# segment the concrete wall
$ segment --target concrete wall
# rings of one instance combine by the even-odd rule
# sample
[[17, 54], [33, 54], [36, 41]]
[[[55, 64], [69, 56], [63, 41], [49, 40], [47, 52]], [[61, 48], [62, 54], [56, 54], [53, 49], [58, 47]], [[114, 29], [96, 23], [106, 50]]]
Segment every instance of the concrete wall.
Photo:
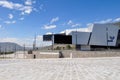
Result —
[[[72, 54], [72, 58], [82, 58], [95, 57], [120, 57], [120, 51], [113, 50], [103, 51], [82, 51], [68, 50], [64, 50], [62, 51], [63, 57], [64, 58], [71, 58], [71, 54]], [[41, 54], [35, 53], [36, 57], [36, 59], [50, 58], [59, 58], [59, 54]], [[34, 54], [29, 54], [25, 56], [27, 57], [25, 58], [29, 59], [33, 59], [34, 58]], [[58, 52], [60, 51], [55, 51]], [[51, 51], [50, 53], [52, 53]]]
[[64, 51], [62, 52], [65, 59], [66, 58], [70, 58], [71, 53], [72, 53], [72, 57], [75, 58], [81, 58], [94, 57], [120, 57], [120, 51]]

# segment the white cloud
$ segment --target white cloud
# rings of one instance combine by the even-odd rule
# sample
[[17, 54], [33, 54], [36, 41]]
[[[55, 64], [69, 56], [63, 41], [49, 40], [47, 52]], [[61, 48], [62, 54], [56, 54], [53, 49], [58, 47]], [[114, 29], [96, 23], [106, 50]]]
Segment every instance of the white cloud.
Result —
[[33, 10], [32, 6], [25, 6], [19, 9], [19, 10], [23, 11], [21, 13], [22, 15], [26, 14], [30, 14]]
[[59, 17], [57, 17], [53, 18], [50, 22], [50, 24], [54, 24], [53, 23], [58, 21], [59, 19]]
[[98, 21], [93, 23], [99, 23], [103, 24], [112, 22], [114, 20], [112, 19], [105, 19], [107, 20]]
[[[26, 47], [33, 47], [33, 38], [14, 38], [10, 37], [6, 37], [4, 38], [0, 38], [0, 42], [11, 42], [16, 43], [22, 46], [25, 44]], [[36, 44], [37, 42], [36, 46], [39, 47], [47, 46], [53, 44], [50, 42], [43, 42], [43, 36], [39, 35], [36, 37]]]
[[93, 23], [97, 23], [103, 24], [110, 23], [120, 22], [120, 18], [119, 17], [115, 19], [113, 19], [109, 18], [109, 19], [98, 21], [96, 21], [92, 23], [89, 23], [88, 22], [87, 26], [90, 26], [94, 24]]
[[88, 27], [93, 25], [93, 23], [89, 23], [85, 25], [89, 26]]
[[18, 20], [24, 20], [24, 17], [22, 17]]
[[12, 24], [16, 23], [15, 19], [13, 22], [12, 20]]
[[6, 0], [2, 0], [1, 2], [0, 0], [0, 6], [10, 9], [17, 9], [20, 10], [18, 9], [23, 7], [23, 5], [21, 4], [10, 2]]
[[18, 40], [15, 38], [2, 38], [1, 37], [0, 42], [16, 42]]
[[42, 10], [44, 5], [42, 3], [39, 8], [41, 10]]
[[72, 35], [73, 30], [75, 33], [76, 31], [81, 32], [90, 32], [92, 31], [88, 28], [78, 28], [76, 29], [67, 29], [63, 31], [59, 32], [63, 34], [64, 33], [67, 35]]
[[72, 27], [76, 27], [81, 26], [81, 24], [73, 24]]
[[47, 29], [51, 29], [56, 28], [56, 25], [44, 25], [44, 27], [42, 28]]
[[16, 23], [15, 19], [14, 21], [4, 21], [5, 24], [15, 24]]
[[43, 41], [43, 36], [41, 35], [37, 35], [36, 40], [39, 41]]
[[93, 23], [98, 23], [102, 24], [109, 23], [120, 22], [120, 18], [115, 18], [117, 19], [108, 19], [100, 21], [95, 22]]
[[9, 19], [13, 19], [14, 16], [12, 14], [8, 14], [8, 17]]
[[11, 9], [18, 10], [24, 13], [24, 14], [27, 13], [25, 14], [30, 14], [33, 10], [33, 9], [32, 5], [23, 5], [18, 3], [14, 3], [6, 0], [2, 0], [1, 2], [0, 0], [0, 6], [6, 8]]
[[116, 22], [120, 22], [120, 18], [117, 18], [113, 21]]
[[32, 0], [26, 0], [25, 3], [25, 5], [32, 5]]
[[43, 41], [43, 36], [42, 35], [38, 35], [36, 38], [36, 46], [39, 47], [49, 46], [52, 45], [52, 41]]
[[67, 25], [71, 26], [72, 27], [80, 27], [82, 25], [78, 23], [75, 23], [71, 20], [70, 19], [67, 23]]
[[47, 24], [42, 27], [44, 29], [52, 29], [57, 27], [57, 26], [53, 24], [55, 22], [59, 20], [59, 17], [55, 17], [57, 18], [54, 18]]
[[26, 44], [26, 46], [32, 46], [31, 42], [32, 44], [32, 39], [24, 38], [21, 39], [17, 38], [5, 37], [7, 38], [0, 38], [0, 42], [11, 42], [16, 43], [22, 46], [24, 45], [22, 44]]
[[11, 2], [5, 1], [7, 0], [3, 0], [1, 1], [0, 2], [0, 6], [11, 9], [13, 9], [13, 3]]
[[73, 24], [72, 20], [69, 20], [67, 24], [69, 25]]
[[52, 32], [48, 32], [45, 34], [52, 34]]
[[43, 36], [41, 35], [37, 35], [36, 38], [36, 47], [42, 47], [52, 45], [52, 42], [51, 41], [47, 42], [49, 41], [43, 41]]
[[2, 26], [3, 25], [0, 25], [0, 29]]

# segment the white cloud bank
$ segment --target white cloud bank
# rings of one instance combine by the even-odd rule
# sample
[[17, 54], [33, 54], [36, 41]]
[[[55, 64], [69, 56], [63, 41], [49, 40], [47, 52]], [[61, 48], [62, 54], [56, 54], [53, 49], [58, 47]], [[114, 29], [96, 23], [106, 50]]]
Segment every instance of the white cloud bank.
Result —
[[120, 18], [117, 18], [113, 21], [116, 22], [120, 22]]
[[69, 25], [73, 24], [72, 20], [69, 20], [67, 24]]
[[99, 23], [104, 24], [105, 23], [109, 23], [113, 21], [112, 19], [105, 19], [107, 20], [103, 20], [95, 22], [93, 23]]
[[0, 25], [0, 28], [2, 28], [2, 25]]
[[19, 20], [24, 20], [24, 17], [20, 17], [22, 18], [19, 18]]
[[[25, 44], [26, 47], [33, 47], [33, 43], [34, 39], [32, 38], [15, 38], [7, 37], [5, 38], [0, 38], [0, 42], [9, 42], [16, 43], [22, 46]], [[39, 34], [36, 38], [36, 47], [41, 47], [48, 46], [52, 44], [51, 42], [43, 42], [43, 37], [40, 35]]]
[[5, 24], [15, 24], [17, 22], [14, 20], [12, 21], [4, 21]]
[[52, 32], [48, 32], [45, 34], [49, 35], [50, 34], [54, 34]]
[[53, 18], [50, 22], [50, 24], [54, 24], [53, 23], [58, 21], [59, 19], [59, 17], [57, 17]]
[[13, 19], [14, 16], [12, 14], [8, 14], [8, 17], [9, 19]]
[[47, 29], [51, 29], [56, 28], [56, 25], [44, 25], [44, 27], [42, 28]]
[[98, 21], [97, 21], [93, 23], [98, 23], [102, 24], [109, 23], [120, 22], [120, 18], [117, 18], [113, 19], [109, 19]]
[[[25, 5], [17, 3], [15, 3], [5, 0], [0, 0], [0, 6], [6, 8], [10, 9], [15, 10], [21, 11], [22, 14], [29, 14], [33, 11], [33, 7], [30, 5]], [[30, 4], [30, 0], [29, 2], [26, 2], [26, 4]]]
[[57, 27], [58, 26], [52, 23], [54, 23], [58, 21], [59, 19], [59, 17], [54, 17], [56, 18], [52, 18], [50, 22], [42, 27], [44, 29], [53, 29]]
[[32, 5], [32, 0], [26, 0], [25, 3], [27, 5]]
[[76, 23], [75, 23], [71, 20], [70, 19], [67, 23], [68, 26], [75, 27], [80, 27], [81, 25], [82, 24]]

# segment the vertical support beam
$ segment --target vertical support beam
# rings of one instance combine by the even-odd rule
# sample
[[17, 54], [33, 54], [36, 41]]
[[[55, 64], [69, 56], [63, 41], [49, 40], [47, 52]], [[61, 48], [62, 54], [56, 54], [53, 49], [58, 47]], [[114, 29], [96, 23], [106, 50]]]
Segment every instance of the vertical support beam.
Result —
[[0, 56], [2, 51], [1, 50], [1, 44], [0, 47]]
[[54, 50], [54, 35], [52, 31], [52, 50]]
[[107, 48], [108, 46], [108, 28], [106, 26], [106, 37], [107, 41], [106, 39], [107, 43]]
[[108, 41], [108, 27], [106, 27], [106, 34], [107, 44], [107, 48], [109, 51], [110, 48], [108, 46], [109, 46]]
[[77, 49], [77, 27], [76, 30], [76, 36], [75, 34], [76, 38], [76, 51]]

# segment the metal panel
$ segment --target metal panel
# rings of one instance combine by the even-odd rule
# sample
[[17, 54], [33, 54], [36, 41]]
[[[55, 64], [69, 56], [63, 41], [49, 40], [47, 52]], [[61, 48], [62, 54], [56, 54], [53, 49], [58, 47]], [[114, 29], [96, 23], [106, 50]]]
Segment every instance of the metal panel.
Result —
[[43, 41], [52, 41], [52, 35], [43, 35]]
[[90, 32], [72, 32], [72, 44], [83, 45], [87, 45], [88, 43], [89, 38], [90, 36]]
[[118, 35], [119, 27], [114, 25], [110, 25], [106, 26], [108, 27], [108, 46], [116, 46], [117, 37]]
[[93, 45], [104, 46], [116, 46], [117, 35], [118, 33], [119, 27], [111, 24], [94, 24], [92, 33], [89, 45]]

